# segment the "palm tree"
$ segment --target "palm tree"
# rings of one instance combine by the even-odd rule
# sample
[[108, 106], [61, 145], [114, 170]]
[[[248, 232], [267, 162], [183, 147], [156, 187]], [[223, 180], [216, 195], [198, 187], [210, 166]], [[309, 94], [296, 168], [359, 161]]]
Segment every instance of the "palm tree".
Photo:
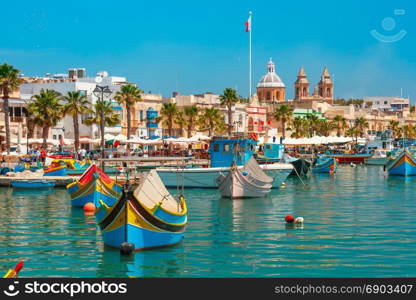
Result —
[[164, 119], [163, 124], [165, 126], [168, 128], [168, 133], [169, 137], [172, 137], [172, 131], [176, 115], [178, 114], [178, 109], [176, 105], [176, 103], [164, 103], [161, 110], [160, 111], [160, 117], [157, 119], [160, 120], [160, 118]]
[[415, 138], [416, 134], [416, 130], [414, 126], [411, 125], [413, 124], [407, 124], [409, 125], [404, 125], [402, 128], [403, 133], [404, 137], [409, 138]]
[[282, 105], [278, 108], [276, 108], [274, 115], [275, 120], [279, 122], [280, 121], [281, 122], [282, 130], [282, 134], [283, 138], [285, 138], [286, 130], [285, 126], [287, 122], [291, 120], [293, 114], [293, 110], [287, 105], [286, 104]]
[[131, 109], [134, 105], [136, 103], [142, 100], [141, 95], [143, 91], [139, 89], [139, 88], [132, 84], [126, 84], [128, 85], [123, 85], [120, 90], [120, 91], [117, 92], [115, 96], [115, 100], [119, 103], [125, 105], [127, 118], [127, 139], [130, 139], [131, 135]]
[[174, 121], [179, 127], [180, 132], [180, 136], [182, 136], [183, 130], [187, 122], [187, 121], [184, 117], [184, 112], [179, 110], [175, 117]]
[[66, 96], [63, 98], [66, 102], [63, 107], [63, 115], [71, 115], [73, 120], [74, 131], [75, 143], [75, 152], [78, 156], [79, 142], [79, 116], [86, 113], [90, 112], [90, 104], [85, 94], [82, 94], [81, 91], [76, 91], [74, 92], [68, 92]]
[[337, 124], [335, 124], [326, 120], [319, 120], [318, 125], [318, 132], [323, 136], [329, 136], [331, 131], [337, 128]]
[[348, 126], [346, 119], [342, 116], [340, 115], [336, 115], [333, 120], [333, 121], [336, 126], [337, 132], [337, 136], [340, 137], [342, 132], [344, 132], [344, 131]]
[[319, 121], [320, 121], [318, 116], [317, 115], [308, 113], [306, 116], [309, 137], [311, 137], [316, 134], [315, 133], [317, 130], [319, 125]]
[[393, 135], [393, 138], [395, 138], [399, 137], [400, 129], [399, 125], [399, 121], [391, 120], [389, 123], [389, 124], [388, 128], [392, 131]]
[[185, 106], [184, 109], [184, 114], [186, 118], [187, 133], [187, 137], [190, 138], [198, 115], [199, 114], [199, 110], [197, 106], [195, 105], [191, 105], [193, 106]]
[[205, 108], [205, 109], [199, 119], [200, 126], [202, 131], [204, 131], [208, 130], [208, 134], [211, 138], [213, 133], [213, 132], [217, 131], [221, 132], [224, 128], [225, 124], [222, 116], [219, 110], [215, 108]]
[[33, 101], [29, 103], [27, 109], [31, 115], [34, 123], [42, 128], [42, 134], [43, 142], [42, 146], [45, 150], [47, 147], [47, 139], [49, 135], [49, 129], [57, 124], [62, 118], [63, 114], [62, 110], [62, 106], [60, 103], [61, 95], [57, 92], [53, 90], [47, 89], [41, 89], [40, 93], [32, 97]]
[[225, 105], [227, 107], [228, 115], [228, 136], [231, 136], [232, 128], [233, 128], [232, 113], [232, 106], [238, 102], [239, 102], [239, 98], [236, 91], [234, 89], [230, 88], [226, 88], [223, 93], [220, 97], [220, 103], [221, 105]]
[[360, 135], [360, 137], [363, 137], [365, 128], [368, 128], [369, 125], [367, 121], [364, 117], [358, 117], [355, 121], [356, 126]]
[[292, 131], [291, 137], [294, 138], [301, 138], [305, 136], [307, 131], [306, 129], [307, 125], [307, 121], [304, 118], [300, 117], [296, 117], [291, 121]]
[[356, 144], [357, 142], [358, 134], [359, 132], [357, 128], [356, 127], [352, 127], [350, 128], [345, 131], [345, 135], [356, 139]]
[[[107, 101], [98, 101], [93, 105], [93, 109], [90, 111], [91, 117], [85, 119], [85, 124], [90, 125], [94, 124], [98, 125], [100, 131], [101, 143], [101, 149], [104, 149], [105, 140], [104, 139], [104, 129], [101, 125], [101, 116], [104, 115], [104, 126], [114, 126], [121, 123], [120, 115], [114, 112], [113, 108], [111, 103]], [[104, 157], [104, 153], [102, 153], [102, 157]]]
[[18, 88], [21, 83], [19, 76], [20, 71], [16, 69], [12, 66], [7, 64], [8, 63], [3, 63], [0, 67], [0, 93], [2, 93], [3, 99], [3, 109], [5, 120], [6, 142], [6, 148], [7, 154], [10, 154], [10, 134], [9, 113], [9, 94], [14, 90]]

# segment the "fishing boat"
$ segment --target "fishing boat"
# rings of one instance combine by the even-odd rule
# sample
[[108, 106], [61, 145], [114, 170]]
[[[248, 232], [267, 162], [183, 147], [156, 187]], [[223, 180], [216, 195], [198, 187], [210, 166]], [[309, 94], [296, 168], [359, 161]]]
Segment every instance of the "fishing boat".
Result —
[[53, 180], [43, 180], [41, 179], [25, 180], [21, 179], [23, 180], [15, 180], [11, 181], [11, 186], [14, 188], [34, 189], [39, 189], [52, 188], [55, 186], [56, 182]]
[[72, 176], [79, 176], [83, 174], [88, 168], [90, 166], [90, 162], [88, 161], [80, 161], [75, 159], [69, 158], [64, 158], [60, 159], [57, 159], [53, 160], [52, 164], [61, 164], [66, 165], [67, 171], [67, 175]]
[[243, 169], [239, 169], [236, 164], [233, 165], [227, 175], [221, 174], [217, 179], [218, 186], [222, 197], [233, 198], [231, 199], [240, 198], [249, 198], [262, 197], [270, 193], [272, 186], [273, 178], [267, 176], [263, 170], [260, 167], [254, 158], [251, 158], [243, 167]]
[[[218, 138], [211, 141], [209, 150], [210, 158], [210, 167], [204, 167], [183, 168], [173, 167], [160, 167], [156, 169], [165, 186], [170, 187], [176, 187], [178, 175], [183, 181], [185, 188], [218, 188], [217, 179], [221, 174], [227, 175], [230, 170], [232, 164], [235, 163], [241, 170], [243, 166], [253, 155], [257, 143], [251, 139], [236, 139]], [[292, 165], [288, 163], [280, 163], [266, 164], [260, 166], [268, 176], [273, 177], [273, 188], [278, 188], [286, 179], [293, 169]]]
[[315, 173], [335, 173], [337, 168], [337, 163], [336, 159], [332, 157], [323, 156], [319, 157], [318, 156], [316, 163], [312, 165], [312, 172]]
[[100, 200], [100, 206], [96, 214], [97, 222], [101, 230], [103, 239], [105, 245], [121, 249], [126, 245], [132, 245], [132, 249], [136, 250], [144, 250], [153, 248], [170, 246], [178, 243], [182, 241], [187, 221], [187, 208], [185, 200], [182, 195], [176, 200], [167, 190], [155, 169], [146, 173], [141, 180], [140, 185], [135, 189], [127, 183], [124, 185], [122, 195], [116, 203], [109, 203], [104, 199]]
[[307, 160], [303, 158], [298, 158], [292, 157], [286, 153], [284, 153], [284, 149], [285, 149], [283, 144], [269, 143], [265, 143], [263, 148], [264, 148], [264, 155], [257, 155], [256, 158], [259, 164], [269, 164], [281, 162], [293, 164], [293, 169], [289, 175], [290, 176], [306, 176], [310, 169], [311, 163]]
[[[23, 261], [20, 261], [15, 267], [14, 269], [9, 269], [3, 277], [4, 278], [17, 278], [18, 276], [18, 274], [23, 267], [24, 263]], [[5, 289], [5, 294], [9, 296], [14, 296], [17, 294], [6, 294], [8, 293]]]
[[389, 150], [385, 149], [376, 149], [371, 157], [367, 158], [364, 160], [365, 164], [370, 165], [385, 165], [387, 162], [387, 154]]
[[44, 169], [44, 173], [43, 176], [66, 176], [67, 174], [67, 169], [65, 165], [55, 164], [51, 164], [50, 166]]
[[72, 205], [76, 207], [83, 207], [86, 203], [91, 202], [97, 207], [100, 205], [99, 200], [105, 200], [108, 205], [112, 205], [117, 201], [121, 194], [121, 186], [119, 185], [99, 168], [95, 164], [91, 164], [80, 178], [66, 187], [71, 197]]
[[416, 159], [415, 154], [407, 150], [403, 150], [398, 152], [395, 156], [389, 158], [386, 165], [386, 168], [389, 175], [410, 176], [416, 175]]

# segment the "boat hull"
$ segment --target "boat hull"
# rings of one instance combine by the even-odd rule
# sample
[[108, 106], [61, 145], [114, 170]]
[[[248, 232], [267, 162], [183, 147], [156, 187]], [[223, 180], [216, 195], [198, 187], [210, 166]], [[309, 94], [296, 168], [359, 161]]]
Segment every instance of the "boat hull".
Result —
[[271, 183], [251, 184], [244, 178], [245, 176], [238, 171], [233, 171], [226, 176], [220, 176], [218, 179], [219, 183], [219, 187], [218, 187], [222, 197], [235, 199], [242, 198], [254, 198], [263, 197], [270, 193], [271, 189]]
[[409, 152], [405, 151], [400, 154], [394, 159], [390, 160], [387, 164], [387, 171], [389, 175], [398, 176], [415, 176], [416, 174], [416, 159]]
[[11, 182], [11, 186], [14, 188], [33, 189], [53, 188], [55, 186], [55, 182], [53, 181], [46, 181], [40, 180], [42, 181], [13, 181]]
[[364, 160], [365, 164], [370, 165], [385, 165], [387, 162], [387, 158], [369, 158]]
[[342, 155], [329, 155], [332, 157], [336, 159], [338, 163], [364, 163], [364, 160], [371, 157], [371, 154], [365, 154], [359, 155], [361, 154], [346, 154]]
[[[168, 187], [176, 187], [178, 183], [181, 185], [183, 175], [183, 183], [185, 188], [218, 188], [217, 178], [221, 175], [227, 175], [231, 167], [218, 167], [216, 168], [192, 168], [186, 169], [166, 168], [158, 168], [156, 169], [165, 186]], [[273, 188], [278, 188], [286, 179], [293, 170], [293, 166], [290, 164], [269, 164], [260, 166], [267, 175], [273, 178]]]
[[61, 167], [45, 169], [44, 172], [43, 176], [67, 176], [67, 168], [64, 166], [59, 166]]
[[312, 172], [315, 173], [335, 173], [337, 168], [337, 164], [335, 158], [330, 158], [325, 161], [319, 164], [312, 166]]
[[[123, 195], [113, 207], [101, 206], [96, 215], [97, 221], [101, 230], [103, 239], [105, 245], [116, 248], [121, 248], [123, 243], [129, 243], [133, 244], [136, 251], [162, 247], [172, 246], [182, 241], [187, 221], [187, 214], [164, 216], [148, 210], [139, 203], [135, 198], [125, 199]], [[166, 219], [168, 219], [174, 223], [167, 222]]]

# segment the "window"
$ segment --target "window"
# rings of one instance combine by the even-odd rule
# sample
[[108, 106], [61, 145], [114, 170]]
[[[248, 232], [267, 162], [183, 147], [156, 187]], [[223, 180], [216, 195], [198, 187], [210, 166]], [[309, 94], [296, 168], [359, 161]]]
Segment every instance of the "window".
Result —
[[296, 97], [299, 97], [299, 88], [296, 88]]
[[303, 97], [306, 97], [307, 95], [306, 88], [303, 88]]
[[266, 94], [266, 100], [270, 100], [271, 98], [271, 94], [269, 90]]
[[57, 138], [57, 136], [55, 135], [53, 135], [53, 139], [56, 140]]
[[230, 150], [230, 145], [228, 144], [224, 144], [223, 151], [225, 152], [229, 152]]
[[280, 92], [277, 92], [277, 100], [280, 100]]
[[214, 152], [219, 152], [219, 144], [214, 144]]
[[330, 88], [327, 88], [326, 92], [326, 96], [329, 97], [330, 97], [331, 93], [330, 92]]

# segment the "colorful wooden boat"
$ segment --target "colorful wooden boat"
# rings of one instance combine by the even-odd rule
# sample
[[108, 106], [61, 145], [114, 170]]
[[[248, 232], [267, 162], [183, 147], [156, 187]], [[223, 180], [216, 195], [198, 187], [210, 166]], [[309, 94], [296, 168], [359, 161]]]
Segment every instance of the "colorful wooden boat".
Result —
[[407, 150], [405, 150], [400, 152], [395, 156], [389, 159], [386, 165], [387, 171], [389, 175], [408, 176], [412, 176], [416, 175], [416, 160], [415, 155]]
[[105, 245], [122, 249], [125, 244], [133, 245], [134, 250], [142, 250], [173, 245], [182, 241], [187, 223], [187, 208], [185, 200], [183, 196], [179, 196], [178, 201], [172, 197], [169, 193], [155, 170], [150, 170], [143, 178], [139, 186], [133, 191], [133, 188], [127, 184], [123, 188], [123, 193], [119, 200], [114, 204], [109, 203], [104, 199], [100, 200], [101, 205], [96, 213], [97, 222], [101, 230]]
[[243, 169], [239, 169], [237, 165], [233, 165], [230, 171], [227, 175], [221, 174], [217, 179], [218, 186], [222, 197], [233, 198], [231, 199], [240, 198], [251, 198], [262, 197], [270, 193], [271, 191], [273, 179], [265, 174], [253, 157], [243, 166]]
[[54, 164], [44, 169], [44, 175], [42, 176], [66, 176], [67, 174], [67, 169], [65, 165], [58, 165]]
[[317, 161], [316, 162], [312, 167], [312, 169], [313, 173], [335, 173], [337, 168], [337, 162], [335, 158], [331, 157], [318, 157]]
[[81, 178], [70, 184], [66, 187], [69, 192], [71, 197], [72, 205], [76, 207], [83, 207], [87, 203], [91, 201], [97, 208], [100, 204], [99, 200], [105, 200], [105, 203], [109, 203], [109, 205], [113, 205], [117, 201], [121, 194], [121, 186], [118, 184], [94, 164], [92, 164], [84, 173]]
[[51, 188], [55, 186], [56, 182], [53, 180], [13, 180], [12, 182], [11, 180], [11, 186], [14, 188], [37, 189]]
[[86, 162], [80, 161], [70, 158], [64, 158], [62, 159], [54, 159], [53, 163], [66, 165], [67, 169], [67, 175], [72, 176], [79, 176], [83, 174], [88, 168], [90, 166], [90, 162]]
[[[20, 261], [15, 267], [14, 269], [9, 269], [7, 273], [2, 277], [4, 278], [17, 278], [18, 276], [19, 271], [23, 268], [24, 262], [22, 261]], [[6, 296], [7, 294], [5, 290]], [[12, 296], [11, 294], [10, 296]]]

